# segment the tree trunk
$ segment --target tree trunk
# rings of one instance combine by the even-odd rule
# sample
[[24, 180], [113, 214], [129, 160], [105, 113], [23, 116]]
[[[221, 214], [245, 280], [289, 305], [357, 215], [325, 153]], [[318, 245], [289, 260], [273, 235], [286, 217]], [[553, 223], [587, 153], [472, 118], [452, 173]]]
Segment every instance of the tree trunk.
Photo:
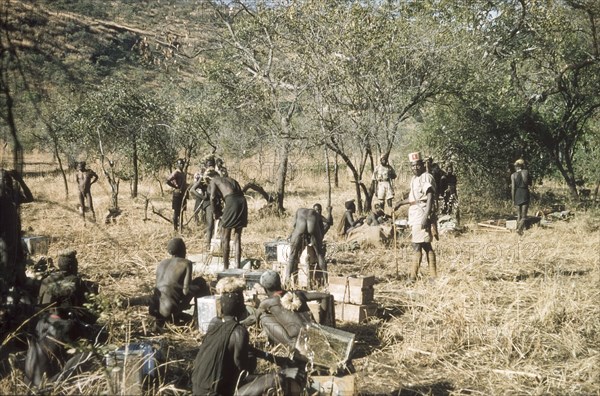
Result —
[[560, 172], [566, 182], [569, 189], [570, 194], [573, 200], [579, 201], [579, 195], [577, 190], [577, 186], [575, 180], [576, 180], [573, 169], [567, 163], [567, 169], [560, 160], [560, 156], [556, 155], [558, 156], [554, 156], [554, 161], [557, 168]]
[[131, 194], [132, 198], [136, 198], [138, 194], [138, 179], [139, 177], [138, 162], [137, 141], [134, 135], [133, 146], [132, 160], [133, 164], [133, 173], [132, 190]]
[[334, 171], [334, 184], [335, 188], [338, 188], [339, 186], [339, 170], [338, 159], [338, 155], [336, 152], [335, 156]]
[[62, 176], [66, 194], [65, 197], [68, 198], [69, 194], [68, 182], [67, 178], [66, 173], [62, 164], [62, 161], [60, 157], [59, 152], [58, 140], [53, 130], [49, 130], [51, 138], [52, 138], [54, 148], [53, 153], [53, 154], [58, 162], [60, 171]]
[[353, 176], [353, 182], [355, 185], [356, 201], [356, 206], [358, 211], [362, 213], [363, 212], [362, 195], [360, 189], [360, 175], [358, 171], [352, 162], [350, 158], [335, 145], [335, 141], [331, 144], [327, 144], [328, 147], [339, 155], [350, 170]]
[[281, 151], [281, 155], [280, 162], [277, 173], [277, 209], [279, 213], [284, 213], [285, 210], [283, 205], [285, 192], [285, 185], [288, 167], [289, 155], [289, 143], [284, 141]]
[[[2, 74], [0, 84], [5, 97], [5, 102], [6, 114], [5, 119], [8, 125], [13, 141], [13, 169], [22, 175], [23, 173], [23, 151], [22, 146], [18, 138], [17, 129], [14, 117], [13, 106], [13, 101], [8, 82], [8, 78], [6, 74], [6, 70], [2, 70]], [[0, 48], [4, 48], [1, 45]]]

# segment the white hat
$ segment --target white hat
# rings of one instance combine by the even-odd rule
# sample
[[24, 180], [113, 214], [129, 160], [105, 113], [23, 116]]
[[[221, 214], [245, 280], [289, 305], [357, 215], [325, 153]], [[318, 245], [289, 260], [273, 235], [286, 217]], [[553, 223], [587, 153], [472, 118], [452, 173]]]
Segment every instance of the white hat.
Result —
[[413, 152], [408, 155], [409, 161], [410, 162], [415, 162], [422, 161], [422, 157], [421, 152]]

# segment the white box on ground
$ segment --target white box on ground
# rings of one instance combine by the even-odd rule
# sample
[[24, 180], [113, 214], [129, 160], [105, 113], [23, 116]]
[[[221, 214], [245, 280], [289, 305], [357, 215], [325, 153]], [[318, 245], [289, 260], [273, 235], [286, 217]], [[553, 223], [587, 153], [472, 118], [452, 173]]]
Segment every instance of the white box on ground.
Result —
[[212, 319], [220, 315], [220, 295], [210, 295], [212, 296], [207, 296], [196, 298], [196, 304], [198, 317], [197, 318], [198, 329], [201, 334], [205, 334]]
[[22, 241], [27, 250], [27, 252], [30, 256], [39, 255], [45, 255], [48, 253], [49, 243], [49, 238], [46, 236], [32, 236], [28, 237], [23, 237]]
[[289, 259], [291, 248], [289, 242], [285, 241], [286, 242], [280, 242], [277, 246], [277, 261], [283, 263], [287, 263]]

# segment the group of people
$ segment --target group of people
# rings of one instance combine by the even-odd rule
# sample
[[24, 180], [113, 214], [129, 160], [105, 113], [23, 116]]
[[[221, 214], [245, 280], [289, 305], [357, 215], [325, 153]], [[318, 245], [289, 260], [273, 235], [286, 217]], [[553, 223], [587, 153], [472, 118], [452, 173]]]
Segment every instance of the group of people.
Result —
[[[273, 355], [257, 349], [251, 345], [247, 327], [259, 324], [272, 344], [284, 346], [292, 356], [294, 352], [298, 335], [306, 324], [316, 322], [307, 304], [308, 301], [320, 300], [324, 311], [329, 294], [299, 290], [291, 291], [283, 289], [279, 272], [267, 270], [260, 276], [260, 285], [265, 289], [266, 297], [251, 314], [246, 306], [243, 292], [246, 288], [246, 282], [240, 278], [224, 277], [216, 284], [215, 289], [219, 296], [220, 315], [212, 319], [194, 361], [192, 380], [194, 395], [254, 395], [263, 394], [270, 389], [283, 389], [285, 395], [290, 387], [301, 386], [304, 376], [303, 365], [308, 361], [300, 355], [293, 360], [286, 357]], [[158, 264], [153, 295], [127, 299], [123, 302], [129, 305], [149, 305], [149, 314], [154, 317], [161, 330], [166, 322], [178, 323], [182, 320], [192, 320], [183, 312], [190, 308], [190, 300], [211, 294], [211, 289], [203, 278], [191, 279], [191, 261], [186, 259], [186, 245], [180, 237], [169, 240], [167, 248], [171, 256]], [[257, 356], [282, 366], [281, 370], [260, 375], [255, 375]]]
[[[272, 355], [256, 349], [250, 345], [247, 326], [259, 324], [271, 342], [293, 350], [300, 331], [306, 324], [315, 321], [307, 305], [307, 301], [318, 300], [325, 304], [328, 293], [284, 290], [279, 272], [268, 270], [259, 278], [267, 296], [250, 316], [244, 304], [242, 285], [220, 286], [221, 316], [213, 319], [195, 360], [192, 378], [194, 394], [259, 394], [269, 389], [297, 386], [305, 378], [299, 362]], [[36, 386], [47, 380], [66, 378], [76, 370], [81, 370], [82, 355], [67, 356], [63, 347], [98, 331], [89, 331], [98, 317], [85, 308], [89, 294], [98, 293], [93, 284], [81, 280], [75, 250], [59, 253], [57, 269], [52, 269], [39, 281], [29, 280], [17, 262], [24, 262], [24, 258], [10, 255], [23, 250], [10, 248], [21, 240], [18, 205], [34, 200], [31, 192], [17, 173], [3, 170], [0, 174], [0, 202], [3, 212], [1, 254], [3, 272], [2, 291], [5, 295], [10, 284], [34, 290], [36, 306], [42, 311], [32, 333], [26, 359], [25, 375], [29, 384]], [[413, 175], [408, 196], [393, 206], [395, 172], [383, 155], [373, 177], [377, 185], [377, 199], [372, 214], [354, 219], [356, 208], [354, 200], [347, 200], [341, 227], [345, 232], [364, 223], [377, 226], [391, 219], [385, 211], [386, 205], [396, 211], [403, 205], [409, 205], [408, 216], [414, 253], [409, 275], [409, 282], [416, 281], [423, 256], [427, 259], [430, 278], [437, 277], [436, 255], [432, 245], [434, 235], [433, 222], [438, 197], [437, 185], [445, 186], [446, 193], [456, 194], [456, 179], [451, 166], [442, 172], [416, 152], [408, 155]], [[228, 176], [226, 168], [210, 156], [189, 190], [197, 202], [195, 208], [207, 224], [207, 246], [214, 232], [215, 222], [219, 221], [225, 267], [229, 265], [229, 240], [234, 232], [235, 261], [239, 268], [241, 256], [241, 234], [248, 221], [248, 207], [239, 183]], [[183, 238], [177, 237], [168, 241], [167, 250], [171, 256], [157, 265], [155, 289], [151, 295], [124, 299], [126, 305], [147, 305], [149, 314], [155, 319], [154, 331], [162, 332], [166, 322], [185, 322], [192, 319], [185, 312], [193, 299], [212, 294], [210, 286], [202, 277], [193, 278], [192, 262], [186, 258], [187, 250]], [[322, 206], [317, 203], [311, 208], [297, 209], [290, 239], [291, 252], [285, 273], [286, 279], [292, 281], [297, 277], [300, 254], [308, 248], [314, 251], [319, 272], [326, 284], [327, 267], [324, 238], [333, 222], [331, 205], [324, 216]], [[530, 178], [522, 160], [517, 160], [511, 179], [512, 198], [518, 209], [518, 224], [521, 231], [528, 211]], [[184, 171], [185, 161], [178, 159], [176, 171], [166, 181], [173, 189], [174, 224], [179, 224], [181, 210], [188, 190]], [[87, 206], [95, 219], [90, 188], [99, 177], [82, 162], [78, 166], [77, 182], [79, 187], [81, 214], [85, 216]], [[284, 367], [280, 371], [254, 376], [257, 356]]]
[[180, 225], [180, 217], [185, 208], [188, 192], [195, 198], [194, 213], [194, 218], [202, 219], [206, 226], [206, 248], [210, 249], [213, 237], [217, 228], [220, 232], [220, 241], [225, 269], [229, 268], [230, 250], [230, 241], [233, 240], [235, 266], [239, 268], [241, 261], [241, 238], [243, 229], [248, 225], [248, 211], [247, 202], [241, 187], [237, 181], [229, 176], [222, 160], [210, 155], [204, 162], [204, 166], [194, 177], [194, 182], [191, 186], [187, 185], [185, 168], [186, 162], [183, 158], [176, 161], [176, 169], [166, 180], [167, 185], [173, 188], [172, 196], [173, 224], [176, 231]]

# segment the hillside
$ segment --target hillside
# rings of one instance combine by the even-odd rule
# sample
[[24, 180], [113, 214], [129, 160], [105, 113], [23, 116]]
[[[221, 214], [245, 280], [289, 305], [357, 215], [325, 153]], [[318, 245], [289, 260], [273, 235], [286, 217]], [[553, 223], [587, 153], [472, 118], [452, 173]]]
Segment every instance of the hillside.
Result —
[[13, 47], [22, 63], [28, 67], [25, 74], [35, 86], [42, 84], [49, 92], [54, 84], [76, 85], [93, 82], [114, 74], [129, 74], [150, 73], [146, 81], [159, 77], [157, 73], [180, 82], [190, 82], [194, 75], [192, 63], [197, 61], [208, 45], [204, 32], [212, 28], [209, 22], [210, 9], [185, 2], [96, 2], [10, 1], [1, 4], [9, 9], [2, 22], [9, 41], [5, 45]]

